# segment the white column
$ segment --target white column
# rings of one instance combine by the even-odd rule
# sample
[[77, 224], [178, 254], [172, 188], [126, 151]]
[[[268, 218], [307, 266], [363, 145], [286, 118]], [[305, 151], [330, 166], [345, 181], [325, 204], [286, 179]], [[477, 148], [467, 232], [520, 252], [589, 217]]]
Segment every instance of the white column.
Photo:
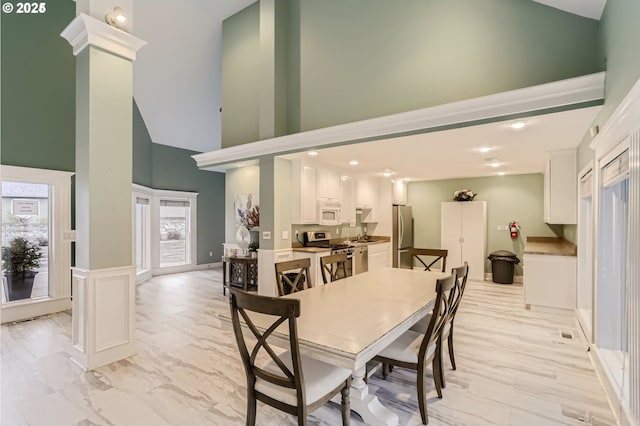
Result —
[[72, 337], [72, 359], [87, 371], [135, 354], [134, 336], [135, 318], [135, 267], [132, 263], [132, 210], [131, 193], [132, 171], [132, 62], [145, 42], [123, 31], [107, 25], [103, 16], [99, 19], [80, 13], [61, 34], [72, 46], [76, 62], [76, 266], [73, 270]]

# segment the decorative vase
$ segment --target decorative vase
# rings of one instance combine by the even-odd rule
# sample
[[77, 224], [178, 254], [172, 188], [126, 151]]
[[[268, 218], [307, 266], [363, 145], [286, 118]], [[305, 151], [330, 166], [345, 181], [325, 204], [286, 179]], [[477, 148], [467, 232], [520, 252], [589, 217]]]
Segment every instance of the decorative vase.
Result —
[[239, 248], [242, 249], [242, 255], [246, 254], [250, 241], [250, 232], [245, 227], [241, 226], [237, 229], [236, 236], [236, 240]]

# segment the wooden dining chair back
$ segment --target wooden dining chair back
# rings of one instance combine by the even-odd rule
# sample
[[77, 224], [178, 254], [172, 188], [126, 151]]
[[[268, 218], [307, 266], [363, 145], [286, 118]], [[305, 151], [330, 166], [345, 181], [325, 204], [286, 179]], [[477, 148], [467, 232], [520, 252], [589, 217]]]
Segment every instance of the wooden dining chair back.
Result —
[[[467, 281], [469, 268], [466, 261], [463, 266], [453, 268], [452, 271], [457, 276], [455, 285], [451, 291], [450, 300], [451, 298], [451, 308], [443, 329], [441, 335], [441, 341], [447, 340], [449, 356], [452, 365], [452, 369], [456, 371], [456, 366], [454, 354], [453, 341], [453, 328], [455, 317], [463, 296]], [[443, 387], [446, 386], [443, 373], [442, 379]]]
[[[306, 415], [324, 404], [341, 391], [343, 425], [348, 425], [350, 416], [349, 393], [351, 378], [351, 371], [305, 357], [300, 354], [297, 326], [297, 319], [300, 315], [300, 301], [296, 299], [269, 297], [253, 294], [234, 288], [230, 288], [230, 306], [233, 329], [246, 375], [247, 383], [247, 414], [246, 425], [253, 426], [256, 422], [256, 404], [257, 400], [290, 414], [298, 416], [299, 424], [306, 424]], [[269, 343], [274, 332], [281, 326], [285, 326], [288, 337], [288, 351], [278, 354]], [[251, 316], [251, 312], [267, 315], [271, 318], [267, 327], [258, 327]], [[248, 340], [243, 333], [248, 330], [252, 337]]]
[[[413, 248], [408, 251], [409, 255], [412, 260], [416, 259], [425, 267], [424, 271], [431, 271], [431, 269], [437, 262], [441, 260], [441, 271], [444, 272], [446, 271], [446, 259], [448, 254], [448, 250], [444, 249], [429, 249]], [[431, 262], [427, 264], [423, 257], [436, 257]]]
[[323, 282], [325, 284], [350, 276], [347, 269], [348, 256], [345, 254], [336, 254], [322, 257], [320, 259], [321, 270]]
[[383, 376], [386, 380], [390, 365], [417, 371], [417, 394], [422, 423], [426, 425], [428, 421], [425, 380], [427, 367], [431, 363], [433, 370], [433, 375], [437, 393], [441, 398], [441, 358], [437, 356], [440, 350], [440, 341], [439, 337], [445, 325], [451, 309], [451, 301], [450, 296], [456, 280], [456, 276], [454, 272], [450, 275], [436, 280], [436, 297], [431, 316], [426, 331], [422, 333], [408, 330], [377, 355], [374, 359], [383, 363]]
[[279, 296], [281, 296], [310, 288], [311, 284], [309, 271], [310, 265], [310, 258], [275, 263], [275, 268], [276, 280]]

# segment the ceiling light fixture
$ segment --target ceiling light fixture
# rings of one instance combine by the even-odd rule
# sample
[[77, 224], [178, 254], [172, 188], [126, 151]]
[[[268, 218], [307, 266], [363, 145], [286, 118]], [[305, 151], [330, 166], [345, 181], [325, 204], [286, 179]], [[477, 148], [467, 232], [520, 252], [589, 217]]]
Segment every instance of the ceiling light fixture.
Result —
[[127, 18], [124, 10], [120, 7], [114, 7], [112, 12], [105, 15], [105, 21], [110, 25], [116, 28], [118, 28], [126, 22]]
[[349, 163], [350, 165], [355, 166], [359, 164], [359, 161], [355, 160], [351, 160]]
[[478, 148], [478, 151], [482, 153], [486, 153], [495, 149], [495, 147], [493, 146], [485, 146]]
[[525, 127], [526, 125], [526, 123], [524, 122], [515, 122], [509, 125], [513, 129], [521, 129]]
[[318, 154], [318, 152], [316, 151], [311, 151], [307, 152], [307, 155], [312, 156], [317, 156]]
[[499, 167], [502, 163], [498, 162], [493, 162], [488, 164], [490, 167], [495, 168]]
[[497, 172], [497, 175], [502, 176], [506, 175], [508, 173], [504, 171], [499, 171], [501, 172]]
[[391, 169], [385, 168], [383, 171], [383, 176], [385, 177], [389, 177], [393, 175], [393, 173]]

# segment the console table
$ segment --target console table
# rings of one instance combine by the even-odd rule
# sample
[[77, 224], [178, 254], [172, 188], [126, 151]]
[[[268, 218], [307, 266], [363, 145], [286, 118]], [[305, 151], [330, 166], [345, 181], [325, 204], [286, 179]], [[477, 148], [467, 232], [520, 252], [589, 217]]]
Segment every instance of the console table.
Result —
[[239, 287], [246, 291], [253, 289], [257, 289], [258, 279], [258, 272], [257, 257], [222, 256], [223, 278], [223, 295], [226, 295], [226, 288], [230, 286]]

